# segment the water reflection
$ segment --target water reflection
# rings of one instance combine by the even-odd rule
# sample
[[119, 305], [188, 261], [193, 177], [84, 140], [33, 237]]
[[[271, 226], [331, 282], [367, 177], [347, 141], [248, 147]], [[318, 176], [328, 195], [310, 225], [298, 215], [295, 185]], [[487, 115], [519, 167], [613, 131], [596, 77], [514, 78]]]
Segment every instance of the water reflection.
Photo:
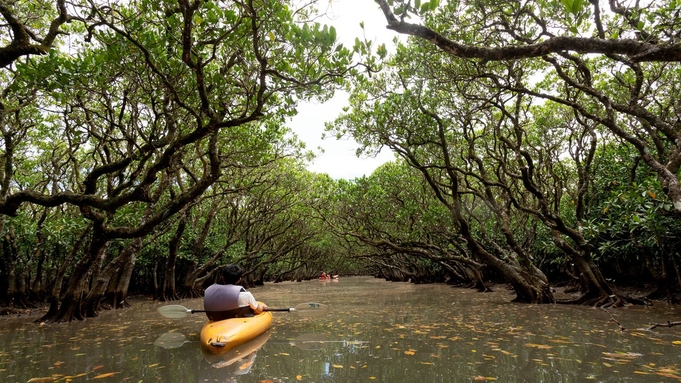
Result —
[[[267, 284], [252, 291], [257, 297], [272, 307], [294, 307], [302, 302], [321, 302], [330, 306], [327, 315], [317, 318], [275, 312], [273, 326], [262, 344], [229, 357], [207, 360], [199, 346], [199, 332], [206, 318], [200, 312], [180, 319], [164, 319], [155, 310], [164, 303], [147, 301], [135, 302], [133, 309], [105, 312], [98, 318], [79, 323], [40, 326], [23, 319], [0, 319], [0, 382], [25, 383], [32, 379], [44, 378], [56, 382], [96, 380], [102, 382], [237, 382], [244, 383], [277, 382], [464, 382], [483, 381], [522, 382], [640, 382], [681, 380], [681, 327], [648, 329], [650, 322], [663, 323], [680, 319], [679, 307], [660, 304], [648, 308], [635, 306], [609, 311], [584, 307], [553, 305], [524, 305], [509, 303], [513, 295], [503, 289], [487, 294], [441, 285], [413, 285], [405, 283], [391, 283], [372, 278], [354, 277], [332, 282], [315, 281]], [[201, 299], [175, 302], [191, 308], [201, 309]], [[613, 318], [627, 329], [623, 332]]]
[[269, 339], [271, 335], [271, 330], [266, 332], [246, 343], [224, 353], [218, 354], [214, 354], [202, 348], [204, 362], [200, 364], [199, 382], [226, 382], [230, 383], [238, 381], [236, 377], [249, 374], [254, 363], [258, 352]]

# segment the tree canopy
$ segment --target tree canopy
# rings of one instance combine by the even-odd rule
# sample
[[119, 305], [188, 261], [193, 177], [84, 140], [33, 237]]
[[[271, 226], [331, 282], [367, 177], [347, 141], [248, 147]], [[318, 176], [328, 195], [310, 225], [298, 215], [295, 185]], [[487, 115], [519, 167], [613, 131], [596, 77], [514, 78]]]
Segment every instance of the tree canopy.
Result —
[[[353, 47], [342, 46], [337, 29], [316, 21], [325, 2], [141, 0], [114, 4], [95, 0], [0, 1], [2, 45], [0, 49], [0, 230], [3, 234], [0, 288], [5, 306], [22, 307], [48, 302], [51, 308], [42, 321], [65, 321], [94, 316], [102, 309], [124, 307], [129, 290], [168, 300], [199, 296], [219, 266], [237, 261], [246, 269], [245, 285], [314, 278], [322, 272], [373, 275], [391, 280], [450, 283], [487, 290], [494, 281], [510, 285], [520, 302], [546, 303], [557, 302], [612, 306], [643, 302], [641, 297], [624, 296], [615, 287], [627, 277], [655, 287], [649, 296], [675, 300], [681, 289], [679, 258], [681, 203], [681, 137], [679, 4], [602, 3], [564, 0], [560, 2], [377, 1], [376, 13], [365, 17], [385, 19], [387, 29], [410, 37], [391, 48], [358, 37]], [[326, 127], [338, 137], [349, 136], [361, 144], [363, 154], [387, 147], [399, 157], [366, 177], [339, 181], [304, 169], [309, 154], [286, 125], [301, 102], [329, 99], [339, 89], [352, 92], [348, 107]], [[562, 283], [579, 292], [573, 299], [556, 299], [551, 286]]]

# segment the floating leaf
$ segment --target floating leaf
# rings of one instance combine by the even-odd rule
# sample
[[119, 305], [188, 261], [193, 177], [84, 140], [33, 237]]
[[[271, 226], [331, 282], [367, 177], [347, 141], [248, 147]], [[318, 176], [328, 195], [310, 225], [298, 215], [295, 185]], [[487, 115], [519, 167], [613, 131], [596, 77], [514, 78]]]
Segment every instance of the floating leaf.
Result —
[[340, 368], [338, 369], [343, 368], [345, 367], [342, 365], [333, 364], [332, 367], [335, 368]]
[[673, 378], [674, 379], [681, 380], [681, 376], [669, 373], [659, 372], [654, 373], [656, 374], [665, 377]]
[[104, 373], [96, 376], [92, 379], [99, 379], [111, 377], [115, 375], [117, 373], [115, 372], [110, 372], [108, 373]]
[[28, 383], [42, 383], [53, 382], [54, 380], [54, 378], [50, 377], [42, 377], [40, 378], [32, 378], [28, 380]]
[[527, 347], [532, 347], [540, 349], [550, 349], [553, 347], [548, 345], [538, 344], [529, 343], [524, 345]]

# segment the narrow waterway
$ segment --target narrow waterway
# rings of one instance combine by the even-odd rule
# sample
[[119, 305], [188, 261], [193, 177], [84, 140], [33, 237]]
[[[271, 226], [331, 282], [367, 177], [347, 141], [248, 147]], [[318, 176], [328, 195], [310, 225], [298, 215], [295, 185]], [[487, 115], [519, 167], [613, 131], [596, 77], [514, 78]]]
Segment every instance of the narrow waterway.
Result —
[[[180, 319], [165, 319], [155, 311], [164, 303], [151, 301], [135, 301], [132, 309], [105, 312], [97, 318], [78, 323], [39, 325], [25, 318], [0, 318], [0, 382], [77, 382], [94, 380], [100, 382], [273, 382], [418, 382], [422, 383], [494, 381], [505, 382], [664, 382], [681, 381], [681, 327], [648, 329], [650, 324], [681, 320], [681, 307], [658, 304], [651, 307], [634, 306], [614, 310], [558, 305], [528, 305], [509, 303], [514, 295], [504, 290], [484, 294], [443, 285], [416, 285], [390, 282], [367, 277], [351, 277], [329, 282], [313, 281], [270, 284], [250, 290], [271, 307], [292, 307], [304, 302], [316, 302], [328, 305], [330, 311], [323, 317], [306, 317], [288, 313], [274, 313], [273, 327], [241, 354], [217, 357], [203, 356], [198, 343], [199, 331], [206, 318], [200, 312]], [[190, 308], [202, 309], [201, 299], [174, 302]]]

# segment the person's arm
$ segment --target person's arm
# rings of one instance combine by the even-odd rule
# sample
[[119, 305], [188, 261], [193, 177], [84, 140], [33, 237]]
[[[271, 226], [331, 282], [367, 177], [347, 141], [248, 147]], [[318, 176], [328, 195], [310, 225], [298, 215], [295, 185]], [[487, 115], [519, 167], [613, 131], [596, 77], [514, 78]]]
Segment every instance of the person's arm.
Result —
[[250, 292], [241, 292], [239, 296], [239, 305], [243, 307], [250, 306], [253, 311], [258, 314], [266, 310], [269, 307], [265, 304], [259, 304]]

